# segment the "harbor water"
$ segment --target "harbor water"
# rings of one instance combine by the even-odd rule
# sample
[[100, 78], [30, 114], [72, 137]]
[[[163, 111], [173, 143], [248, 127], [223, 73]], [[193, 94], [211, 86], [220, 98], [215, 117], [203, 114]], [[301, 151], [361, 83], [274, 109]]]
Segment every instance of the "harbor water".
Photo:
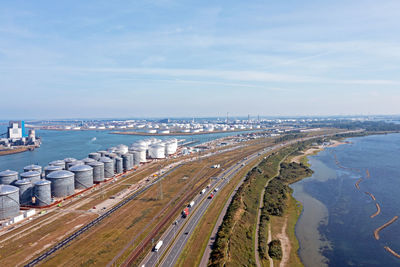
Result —
[[[110, 131], [97, 131], [93, 130], [77, 131], [65, 131], [43, 130], [37, 130], [36, 135], [41, 137], [42, 141], [41, 147], [31, 151], [3, 156], [0, 156], [0, 171], [8, 169], [14, 170], [19, 172], [23, 172], [23, 167], [32, 164], [37, 164], [42, 166], [46, 166], [50, 162], [54, 160], [70, 157], [81, 159], [87, 157], [88, 153], [106, 149], [121, 144], [129, 145], [136, 141], [148, 138], [166, 139], [171, 138], [176, 138], [185, 142], [194, 141], [191, 145], [195, 145], [217, 139], [223, 137], [236, 135], [242, 133], [248, 133], [250, 132], [220, 133], [216, 133], [196, 135], [170, 136], [144, 136], [128, 135], [110, 134]], [[6, 128], [3, 124], [0, 128], [1, 133], [6, 132]]]
[[[374, 236], [374, 230], [400, 214], [400, 164], [400, 134], [389, 134], [347, 139], [351, 143], [332, 148], [329, 148], [310, 158], [311, 167], [314, 171], [313, 176], [302, 180], [292, 185], [294, 197], [303, 204], [303, 211], [296, 226], [296, 235], [300, 243], [299, 255], [306, 266], [400, 266], [400, 260], [383, 248], [387, 246], [396, 252], [400, 254], [400, 220], [396, 221], [380, 232], [380, 239], [376, 240]], [[381, 213], [372, 218], [370, 217], [377, 212], [376, 202], [381, 206]], [[365, 192], [373, 194], [375, 200]], [[355, 186], [358, 181], [359, 189]]]

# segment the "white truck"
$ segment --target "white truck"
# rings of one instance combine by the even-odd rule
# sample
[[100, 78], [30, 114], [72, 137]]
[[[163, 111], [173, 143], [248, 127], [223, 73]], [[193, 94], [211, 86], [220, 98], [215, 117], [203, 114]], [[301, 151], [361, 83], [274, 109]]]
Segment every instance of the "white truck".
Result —
[[158, 252], [161, 247], [162, 247], [163, 243], [163, 241], [162, 240], [158, 241], [158, 242], [154, 248], [154, 251], [157, 252]]
[[206, 191], [206, 189], [203, 189], [200, 193], [200, 194], [204, 194]]
[[195, 202], [193, 201], [191, 201], [188, 206], [190, 207], [190, 208], [194, 206]]

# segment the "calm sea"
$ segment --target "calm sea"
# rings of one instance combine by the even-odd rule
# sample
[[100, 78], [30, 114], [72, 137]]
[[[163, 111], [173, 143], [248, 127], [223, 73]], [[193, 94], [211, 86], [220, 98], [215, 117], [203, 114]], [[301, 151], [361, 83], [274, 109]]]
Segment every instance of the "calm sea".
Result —
[[[386, 251], [383, 246], [388, 246], [400, 254], [400, 219], [380, 232], [380, 240], [376, 241], [372, 232], [395, 216], [400, 215], [400, 134], [390, 134], [347, 139], [352, 143], [333, 148], [329, 148], [315, 156], [310, 157], [310, 162], [314, 172], [313, 176], [292, 185], [294, 192], [294, 197], [303, 204], [304, 210], [296, 226], [296, 234], [300, 243], [299, 255], [306, 266], [400, 266], [400, 260]], [[381, 213], [373, 218], [369, 217], [377, 211], [375, 203], [365, 192], [372, 193], [381, 207]], [[359, 183], [360, 189], [356, 188], [355, 184], [360, 178], [364, 179]], [[367, 169], [371, 178], [367, 178]]]
[[[22, 172], [24, 166], [31, 164], [38, 164], [45, 167], [51, 161], [68, 157], [80, 159], [87, 157], [88, 153], [103, 150], [121, 144], [129, 145], [138, 140], [144, 139], [149, 137], [143, 136], [123, 135], [111, 134], [107, 131], [61, 131], [39, 130], [35, 134], [41, 137], [42, 141], [41, 147], [34, 150], [21, 153], [4, 156], [0, 156], [0, 171], [8, 169], [14, 170]], [[157, 136], [158, 139], [165, 139], [174, 137], [180, 140], [193, 141], [197, 141], [197, 144], [207, 142], [222, 137], [235, 135], [246, 132], [238, 132], [234, 133], [219, 133], [198, 135], [170, 136]], [[6, 127], [0, 124], [0, 133], [6, 132]]]

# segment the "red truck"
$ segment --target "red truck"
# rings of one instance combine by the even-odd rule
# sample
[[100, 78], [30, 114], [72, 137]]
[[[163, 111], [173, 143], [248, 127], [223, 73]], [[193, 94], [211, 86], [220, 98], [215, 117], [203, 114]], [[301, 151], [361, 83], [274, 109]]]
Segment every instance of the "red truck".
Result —
[[211, 199], [215, 196], [213, 195], [215, 194], [211, 193], [208, 198]]
[[183, 219], [184, 218], [186, 218], [189, 214], [189, 208], [185, 208], [182, 212]]

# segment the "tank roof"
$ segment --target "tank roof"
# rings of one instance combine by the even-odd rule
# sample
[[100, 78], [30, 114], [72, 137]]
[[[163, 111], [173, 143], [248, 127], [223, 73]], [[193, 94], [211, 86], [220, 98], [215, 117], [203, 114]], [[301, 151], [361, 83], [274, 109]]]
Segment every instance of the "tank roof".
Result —
[[11, 193], [17, 192], [20, 189], [16, 187], [11, 185], [0, 185], [0, 195], [7, 195]]
[[29, 179], [25, 179], [27, 178], [15, 181], [16, 182], [13, 184], [18, 185], [30, 184], [31, 182], [31, 180]]
[[96, 161], [91, 162], [87, 163], [87, 165], [92, 166], [104, 166], [104, 163], [102, 162]]
[[9, 176], [18, 175], [18, 172], [11, 170], [7, 170], [0, 172], [0, 176], [2, 177]]
[[113, 162], [113, 160], [107, 157], [101, 157], [99, 160], [100, 162], [109, 163], [109, 162]]
[[56, 160], [52, 161], [48, 164], [51, 165], [56, 165], [65, 164], [65, 161], [63, 160]]
[[75, 173], [73, 173], [69, 171], [63, 170], [59, 170], [61, 171], [55, 171], [47, 175], [47, 178], [54, 179], [59, 179], [68, 178], [75, 175], [73, 174]]
[[42, 180], [34, 182], [34, 185], [40, 185], [38, 186], [43, 185], [51, 184], [51, 181], [50, 181], [43, 179]]
[[50, 165], [45, 167], [44, 166], [44, 170], [53, 170], [55, 171], [64, 169], [60, 166]]
[[23, 177], [27, 177], [40, 176], [41, 174], [40, 172], [36, 171], [29, 171], [27, 172], [21, 173], [20, 176]]
[[41, 168], [41, 166], [33, 164], [27, 166], [26, 167], [25, 165], [24, 170], [26, 169]]
[[76, 159], [71, 157], [67, 158], [65, 158], [64, 161], [67, 162], [71, 162], [76, 161]]
[[76, 165], [68, 169], [72, 172], [78, 171], [76, 172], [82, 171], [86, 171], [93, 170], [93, 168], [87, 165]]

